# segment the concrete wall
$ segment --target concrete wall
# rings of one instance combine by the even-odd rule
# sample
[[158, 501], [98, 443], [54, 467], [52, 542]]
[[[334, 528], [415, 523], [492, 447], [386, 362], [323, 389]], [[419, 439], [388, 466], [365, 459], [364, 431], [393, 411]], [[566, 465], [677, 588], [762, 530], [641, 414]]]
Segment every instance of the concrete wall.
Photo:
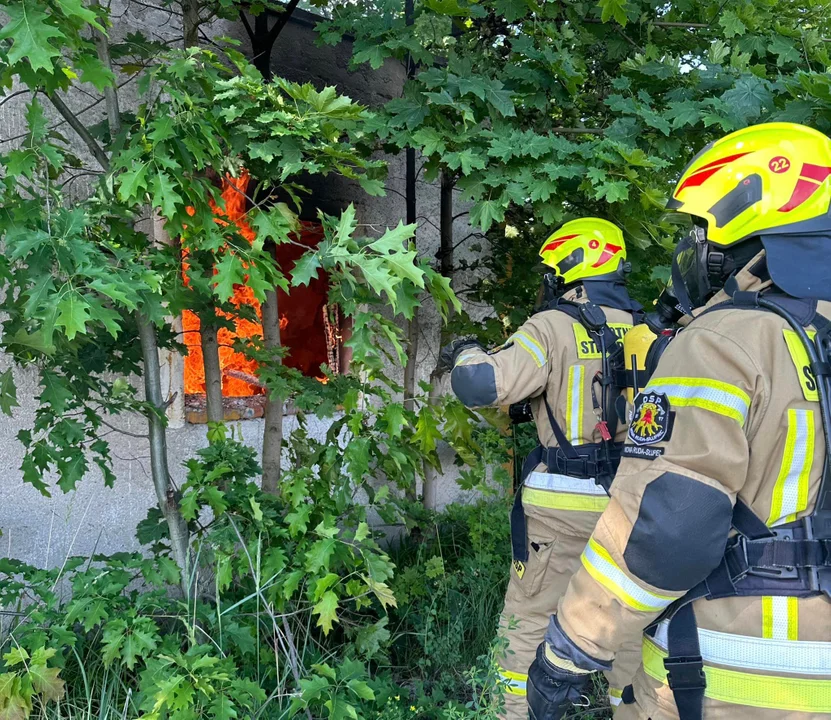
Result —
[[[134, 536], [135, 526], [156, 501], [149, 474], [149, 452], [146, 440], [130, 435], [109, 435], [118, 483], [112, 490], [104, 487], [100, 474], [92, 471], [73, 493], [64, 494], [55, 486], [51, 498], [45, 498], [23, 481], [19, 469], [23, 450], [15, 438], [19, 429], [31, 427], [36, 406], [37, 383], [34, 373], [18, 372], [16, 376], [20, 406], [13, 419], [0, 420], [0, 530], [0, 553], [19, 558], [44, 566], [60, 564], [67, 555], [114, 552], [139, 548]], [[405, 76], [400, 65], [390, 63], [377, 72], [364, 68], [354, 73], [348, 71], [349, 47], [318, 47], [315, 43], [313, 16], [297, 10], [297, 18], [286, 27], [278, 41], [272, 60], [275, 71], [293, 80], [337, 86], [339, 91], [367, 105], [377, 105], [399, 94]], [[329, 178], [314, 186], [313, 202], [331, 213], [354, 201], [366, 233], [378, 232], [404, 218], [404, 156], [390, 158], [389, 193], [385, 198], [369, 198], [353, 182]], [[114, 9], [114, 35], [119, 38], [139, 27], [150, 36], [174, 44], [181, 35], [179, 18], [170, 12], [148, 10], [146, 6], [128, 1]], [[418, 188], [418, 251], [432, 259], [438, 246], [439, 188], [420, 181]], [[205, 426], [183, 425], [169, 430], [168, 437], [172, 473], [177, 484], [184, 480], [183, 462], [205, 443]], [[419, 377], [426, 380], [436, 361], [439, 320], [429, 308], [422, 314]], [[21, 117], [27, 98], [19, 98], [0, 108], [0, 141], [11, 142], [26, 129]], [[445, 466], [451, 470], [442, 480], [440, 498], [443, 503], [460, 498], [449, 450], [445, 450]], [[252, 420], [237, 424], [245, 442], [260, 449], [263, 422]], [[141, 417], [119, 417], [112, 424], [138, 436], [147, 431]], [[175, 391], [180, 382], [181, 364], [174, 356], [166, 358], [170, 391]], [[242, 28], [230, 23], [219, 23], [212, 30], [218, 35], [244, 36]], [[99, 105], [82, 113], [87, 126], [101, 121], [103, 108]], [[126, 106], [135, 105], [136, 95], [130, 82], [120, 91]], [[89, 98], [79, 94], [68, 98], [73, 108], [79, 111], [91, 104]], [[87, 188], [80, 179], [69, 187], [71, 196], [83, 195]], [[311, 420], [314, 435], [322, 438], [328, 424]], [[470, 231], [462, 217], [455, 229], [459, 239]], [[296, 419], [286, 417], [285, 436], [291, 432]], [[9, 364], [0, 357], [0, 370]], [[459, 277], [462, 286], [472, 279]]]

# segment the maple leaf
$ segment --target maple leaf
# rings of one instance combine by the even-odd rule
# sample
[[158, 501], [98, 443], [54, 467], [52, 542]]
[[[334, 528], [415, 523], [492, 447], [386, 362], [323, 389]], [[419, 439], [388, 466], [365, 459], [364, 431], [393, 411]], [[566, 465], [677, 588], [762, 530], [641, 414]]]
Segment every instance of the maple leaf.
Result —
[[45, 70], [52, 74], [54, 70], [53, 59], [60, 57], [60, 50], [49, 41], [56, 40], [65, 40], [66, 36], [53, 24], [51, 18], [41, 9], [41, 5], [33, 0], [23, 0], [18, 4], [7, 4], [2, 7], [9, 20], [0, 30], [0, 40], [11, 39], [12, 45], [7, 54], [8, 63], [16, 64], [25, 58], [33, 71]]

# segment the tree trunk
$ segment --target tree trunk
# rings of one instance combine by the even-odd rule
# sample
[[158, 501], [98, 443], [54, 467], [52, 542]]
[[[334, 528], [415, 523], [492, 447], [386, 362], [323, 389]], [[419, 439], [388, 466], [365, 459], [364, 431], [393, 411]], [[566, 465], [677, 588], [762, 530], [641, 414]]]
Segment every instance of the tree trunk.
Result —
[[203, 313], [200, 317], [200, 334], [205, 376], [207, 418], [209, 423], [224, 422], [224, 414], [222, 396], [222, 376], [219, 356], [218, 329], [216, 325], [207, 318]]
[[151, 409], [148, 414], [151, 467], [151, 474], [159, 505], [167, 523], [169, 531], [173, 556], [181, 571], [181, 584], [186, 597], [190, 597], [192, 585], [189, 552], [189, 534], [187, 525], [180, 511], [177, 494], [171, 484], [169, 475], [165, 424], [156, 329], [152, 322], [140, 312], [136, 312], [136, 317], [142, 350], [144, 365], [145, 398]]
[[[262, 458], [262, 467], [263, 471], [262, 486], [263, 491], [273, 494], [277, 494], [280, 480], [283, 431], [284, 398], [274, 396], [269, 393], [266, 401]], [[277, 349], [281, 345], [277, 289], [266, 292], [266, 299], [262, 306], [262, 321], [264, 345], [269, 349]], [[280, 363], [280, 357], [275, 357], [274, 362]]]
[[183, 20], [183, 43], [185, 48], [194, 47], [198, 45], [200, 20], [199, 13], [200, 5], [199, 0], [183, 0], [182, 4]]
[[441, 274], [448, 278], [452, 278], [454, 267], [453, 226], [454, 222], [453, 215], [453, 191], [455, 184], [455, 178], [445, 170], [441, 175], [440, 200], [440, 247], [439, 254]]
[[[443, 172], [441, 176], [440, 197], [440, 248], [437, 254], [440, 264], [440, 273], [446, 277], [452, 278], [454, 268], [453, 247], [453, 190], [455, 183], [453, 176], [447, 172]], [[433, 510], [437, 509], [438, 499], [438, 478], [435, 469], [425, 462], [424, 466], [423, 505], [426, 509]], [[429, 401], [430, 405], [438, 405], [438, 390], [440, 376], [435, 368], [430, 377], [431, 392]], [[443, 327], [439, 336], [439, 348], [449, 340]]]

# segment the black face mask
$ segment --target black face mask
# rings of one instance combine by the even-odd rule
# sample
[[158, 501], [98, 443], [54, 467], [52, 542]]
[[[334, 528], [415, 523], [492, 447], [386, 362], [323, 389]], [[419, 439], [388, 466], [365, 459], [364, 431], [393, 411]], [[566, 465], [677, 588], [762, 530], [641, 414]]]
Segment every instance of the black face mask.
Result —
[[702, 306], [714, 293], [710, 280], [708, 265], [709, 248], [705, 229], [695, 225], [690, 232], [678, 243], [673, 257], [671, 281], [667, 289], [668, 294], [676, 299], [681, 309], [689, 315], [694, 308]]
[[554, 300], [562, 295], [565, 290], [565, 286], [562, 277], [559, 276], [552, 272], [544, 273], [542, 283], [537, 298], [537, 309], [544, 308]]
[[708, 242], [705, 228], [695, 225], [690, 233], [680, 241], [673, 256], [671, 280], [666, 290], [669, 297], [676, 299], [678, 308], [687, 314], [691, 314], [692, 310], [702, 306], [718, 291], [723, 288], [724, 284], [729, 277], [742, 268], [762, 250], [760, 238], [752, 238], [742, 242], [732, 249], [721, 248]]

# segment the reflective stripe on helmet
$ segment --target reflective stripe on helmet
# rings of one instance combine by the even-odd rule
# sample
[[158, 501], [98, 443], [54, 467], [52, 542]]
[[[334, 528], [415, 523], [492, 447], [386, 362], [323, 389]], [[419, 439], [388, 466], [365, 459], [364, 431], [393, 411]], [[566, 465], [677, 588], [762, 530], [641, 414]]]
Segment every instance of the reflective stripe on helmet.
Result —
[[666, 394], [671, 404], [677, 407], [696, 407], [729, 417], [737, 421], [743, 427], [750, 407], [750, 397], [738, 387], [724, 382], [705, 378], [663, 377], [665, 378], [652, 378], [644, 391]]
[[597, 542], [594, 537], [590, 538], [581, 557], [582, 564], [593, 578], [606, 588], [620, 600], [631, 608], [645, 612], [657, 612], [662, 610], [678, 598], [656, 594], [644, 588], [628, 577], [614, 561], [608, 551]]
[[788, 409], [788, 428], [784, 452], [777, 481], [774, 487], [771, 508], [767, 524], [771, 526], [796, 520], [798, 513], [807, 508], [808, 500], [809, 481], [813, 462], [815, 435], [814, 413], [810, 410]]

